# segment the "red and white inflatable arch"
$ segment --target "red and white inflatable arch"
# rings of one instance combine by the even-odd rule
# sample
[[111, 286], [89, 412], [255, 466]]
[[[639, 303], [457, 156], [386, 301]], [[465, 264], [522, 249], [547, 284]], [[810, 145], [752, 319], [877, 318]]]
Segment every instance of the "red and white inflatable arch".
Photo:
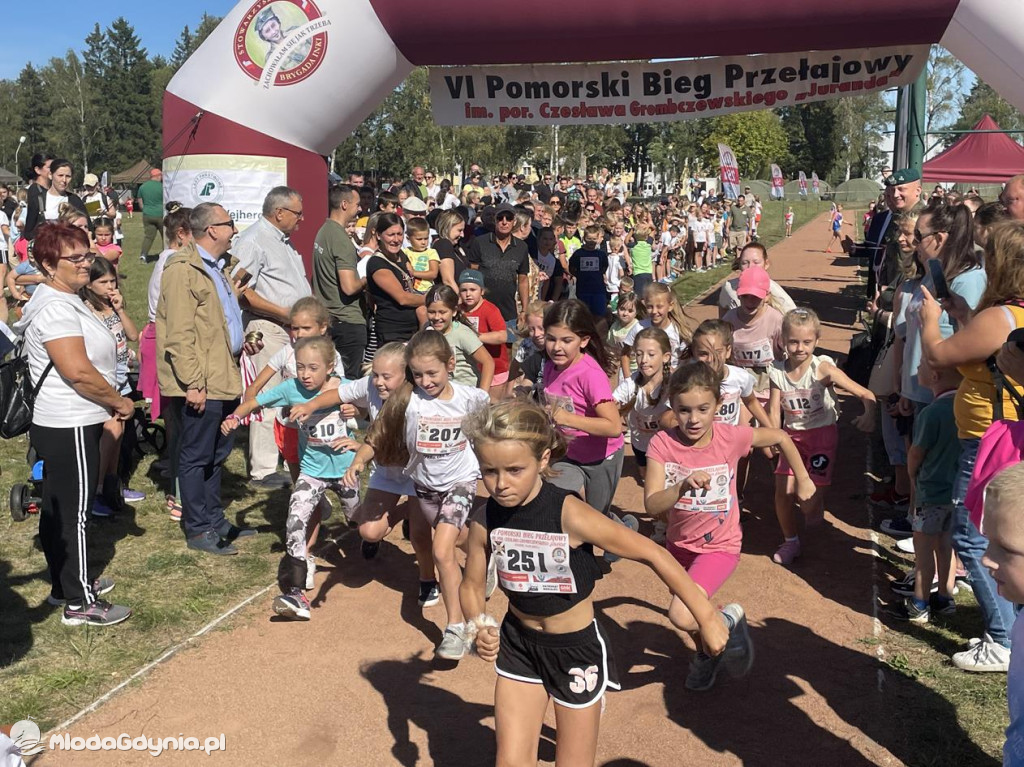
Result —
[[[242, 0], [171, 80], [163, 100], [165, 195], [190, 205], [218, 200], [243, 224], [256, 219], [264, 193], [272, 186], [283, 182], [303, 192], [306, 223], [294, 239], [308, 259], [315, 231], [326, 214], [326, 156], [417, 66], [529, 65], [555, 63], [741, 56], [748, 54], [791, 54], [792, 68], [782, 59], [738, 87], [780, 78], [785, 84], [808, 74], [808, 51], [856, 53], [845, 73], [855, 72], [865, 58], [912, 49], [919, 60], [922, 46], [940, 42], [1019, 109], [1024, 109], [1024, 18], [1019, 0], [777, 0], [760, 4], [711, 3], [700, 0], [521, 0], [513, 4], [482, 5], [476, 0], [440, 0], [416, 4], [405, 0]], [[518, 115], [518, 125], [550, 122], [552, 114], [586, 119], [590, 107], [580, 95], [609, 96], [607, 74], [586, 70], [596, 79], [559, 81], [571, 104], [540, 115], [531, 107], [504, 110], [502, 116]], [[551, 100], [550, 78], [570, 68], [520, 67], [526, 92]], [[824, 83], [832, 66], [838, 84], [846, 59], [837, 55], [821, 58]], [[737, 93], [718, 112], [755, 107]], [[679, 93], [696, 92], [689, 79], [672, 77]], [[684, 118], [682, 105], [669, 98], [670, 119]], [[665, 112], [665, 102], [631, 114], [660, 115]], [[488, 94], [459, 92], [449, 84], [450, 100]], [[481, 70], [477, 91], [495, 83]], [[496, 116], [483, 106], [472, 113], [482, 119]], [[697, 110], [711, 109], [704, 93]], [[635, 92], [643, 73], [631, 80]], [[439, 95], [435, 76], [435, 112]], [[845, 92], [836, 84], [833, 95]]]

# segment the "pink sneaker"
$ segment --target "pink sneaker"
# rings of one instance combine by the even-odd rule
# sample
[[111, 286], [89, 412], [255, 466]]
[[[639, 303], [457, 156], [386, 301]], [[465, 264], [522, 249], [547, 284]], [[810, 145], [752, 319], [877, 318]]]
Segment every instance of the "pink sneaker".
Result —
[[801, 545], [799, 539], [791, 541], [787, 540], [777, 549], [772, 558], [774, 562], [783, 565], [789, 565], [801, 554]]

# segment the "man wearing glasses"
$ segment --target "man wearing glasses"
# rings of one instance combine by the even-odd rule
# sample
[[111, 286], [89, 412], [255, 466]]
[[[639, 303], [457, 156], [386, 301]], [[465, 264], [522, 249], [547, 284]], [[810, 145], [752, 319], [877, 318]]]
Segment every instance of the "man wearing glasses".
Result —
[[220, 496], [222, 466], [233, 448], [234, 436], [220, 434], [221, 423], [233, 410], [243, 390], [238, 363], [244, 337], [241, 312], [234, 290], [225, 273], [230, 261], [228, 251], [236, 227], [223, 206], [204, 202], [192, 210], [189, 221], [195, 240], [168, 258], [161, 279], [156, 321], [158, 375], [161, 394], [170, 398], [180, 423], [180, 449], [176, 471], [182, 502], [182, 525], [189, 548], [215, 555], [235, 554], [234, 539], [254, 534], [252, 530], [238, 528], [226, 519]]
[[526, 242], [511, 235], [515, 224], [516, 208], [505, 201], [496, 208], [494, 232], [475, 238], [470, 246], [467, 256], [472, 268], [480, 270], [484, 277], [487, 299], [496, 305], [505, 320], [511, 343], [515, 338], [514, 334], [518, 320], [516, 301], [517, 292], [521, 304], [525, 309], [529, 299], [529, 254]]
[[[262, 349], [250, 359], [257, 373], [265, 367], [272, 356], [290, 341], [288, 329], [291, 308], [297, 300], [312, 294], [301, 257], [292, 245], [290, 235], [297, 230], [303, 217], [303, 204], [301, 196], [288, 186], [272, 188], [265, 198], [261, 218], [237, 238], [233, 251], [239, 262], [232, 274], [236, 277], [247, 275], [249, 280], [240, 296], [246, 333], [262, 333]], [[278, 453], [273, 427], [277, 414], [276, 408], [263, 408], [261, 421], [249, 422], [249, 470], [251, 480], [260, 487], [287, 487], [291, 478], [277, 471]], [[282, 381], [276, 374], [266, 385], [271, 388]]]
[[533, 186], [534, 192], [539, 200], [545, 204], [549, 204], [553, 190], [552, 189], [552, 175], [546, 172]]

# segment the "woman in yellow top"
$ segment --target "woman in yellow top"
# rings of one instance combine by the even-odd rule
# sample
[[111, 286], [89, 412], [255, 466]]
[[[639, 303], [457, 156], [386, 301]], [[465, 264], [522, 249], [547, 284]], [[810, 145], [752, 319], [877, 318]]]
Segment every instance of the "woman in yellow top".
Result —
[[[952, 294], [950, 300], [943, 302], [947, 311], [957, 322], [959, 330], [943, 341], [939, 329], [939, 317], [943, 309], [926, 289], [921, 311], [923, 357], [935, 368], [957, 367], [963, 377], [957, 392], [954, 408], [961, 448], [960, 467], [954, 485], [953, 544], [968, 572], [986, 627], [986, 636], [966, 651], [954, 655], [953, 663], [961, 668], [974, 671], [1007, 671], [1011, 629], [1015, 615], [1012, 604], [996, 593], [996, 584], [980, 561], [987, 547], [987, 540], [970, 521], [963, 501], [977, 456], [980, 439], [995, 417], [996, 388], [987, 361], [998, 352], [1011, 331], [1024, 325], [1024, 222], [1006, 221], [992, 227], [985, 250], [986, 289], [975, 311], [971, 312], [960, 297]], [[1017, 421], [1017, 414], [1011, 400], [1004, 394], [1001, 417]], [[1007, 379], [1007, 386], [1019, 386], [1011, 379]]]

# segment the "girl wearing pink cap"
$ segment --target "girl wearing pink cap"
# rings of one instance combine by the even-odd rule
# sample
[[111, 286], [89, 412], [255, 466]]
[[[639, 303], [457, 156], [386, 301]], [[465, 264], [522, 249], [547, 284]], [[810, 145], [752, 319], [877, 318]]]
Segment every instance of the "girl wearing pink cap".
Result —
[[[787, 358], [775, 362], [769, 371], [770, 389], [769, 416], [775, 429], [783, 427], [796, 446], [803, 466], [817, 488], [812, 498], [799, 503], [806, 526], [815, 526], [823, 520], [825, 490], [830, 485], [838, 438], [838, 406], [835, 396], [836, 386], [858, 397], [864, 403], [864, 412], [853, 421], [854, 426], [868, 434], [874, 429], [876, 400], [873, 393], [851, 380], [836, 364], [832, 357], [814, 354], [820, 335], [820, 320], [811, 309], [798, 308], [785, 314], [781, 327]], [[796, 512], [796, 485], [792, 463], [781, 455], [776, 470], [775, 511], [785, 539], [772, 558], [777, 564], [789, 565], [801, 552], [799, 517]]]
[[768, 371], [776, 359], [783, 359], [782, 323], [783, 315], [768, 303], [771, 281], [766, 270], [759, 266], [750, 266], [741, 273], [737, 289], [740, 305], [726, 313], [722, 319], [733, 328], [734, 334], [730, 364], [747, 369], [756, 379], [754, 392], [763, 406], [767, 406], [769, 395]]

